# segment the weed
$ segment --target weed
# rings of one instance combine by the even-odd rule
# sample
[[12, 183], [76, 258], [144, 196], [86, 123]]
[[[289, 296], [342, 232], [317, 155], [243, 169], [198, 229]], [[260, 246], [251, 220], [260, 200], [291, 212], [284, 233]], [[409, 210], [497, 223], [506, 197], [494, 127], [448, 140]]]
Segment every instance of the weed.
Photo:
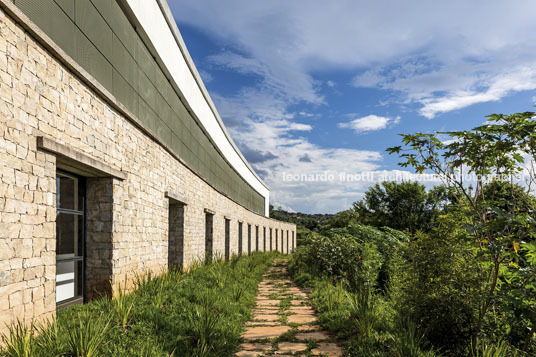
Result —
[[188, 318], [189, 325], [192, 330], [192, 335], [191, 337], [198, 351], [198, 356], [208, 356], [213, 349], [213, 344], [215, 340], [216, 328], [220, 321], [220, 316], [212, 310], [208, 301], [204, 301], [201, 305], [194, 306], [194, 308], [189, 311]]
[[126, 329], [128, 325], [130, 318], [132, 309], [134, 304], [130, 301], [129, 296], [125, 294], [126, 282], [123, 288], [119, 284], [112, 300], [112, 303], [116, 318], [117, 323], [123, 328]]
[[37, 339], [36, 339], [39, 349], [45, 351], [56, 351], [58, 347], [59, 335], [59, 331], [58, 324], [54, 321], [48, 321], [45, 323], [41, 323], [36, 326], [37, 335], [38, 335]]
[[436, 354], [432, 351], [427, 351], [423, 350], [423, 346], [427, 344], [424, 335], [418, 331], [416, 327], [410, 320], [406, 319], [398, 326], [396, 334], [392, 338], [397, 356], [402, 357], [432, 357]]
[[10, 326], [7, 326], [8, 334], [2, 334], [1, 336], [2, 344], [4, 344], [4, 348], [3, 352], [5, 356], [12, 357], [33, 357], [36, 351], [37, 344], [34, 341], [34, 334], [35, 326], [33, 322], [28, 326], [18, 319], [17, 322]]
[[472, 348], [472, 357], [514, 357], [518, 355], [516, 351], [512, 351], [508, 344], [503, 341], [501, 341], [496, 344], [487, 344], [480, 340], [480, 343], [475, 347], [477, 348]]
[[67, 343], [71, 351], [75, 356], [82, 357], [89, 357], [96, 356], [101, 343], [103, 343], [110, 326], [110, 320], [105, 317], [94, 318], [88, 314], [78, 314], [78, 324], [75, 328], [68, 330], [68, 336]]

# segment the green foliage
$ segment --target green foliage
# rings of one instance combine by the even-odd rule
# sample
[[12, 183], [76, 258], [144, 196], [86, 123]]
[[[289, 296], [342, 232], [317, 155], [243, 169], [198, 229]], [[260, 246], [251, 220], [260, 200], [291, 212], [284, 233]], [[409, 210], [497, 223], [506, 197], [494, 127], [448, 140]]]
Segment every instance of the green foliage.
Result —
[[7, 326], [8, 330], [7, 334], [2, 334], [1, 340], [4, 347], [2, 354], [9, 357], [33, 357], [38, 348], [33, 335], [35, 327], [33, 323], [27, 326], [21, 321], [17, 321], [16, 323], [10, 326]]
[[394, 349], [397, 357], [432, 357], [437, 354], [432, 350], [423, 350], [423, 346], [427, 345], [425, 337], [409, 319], [402, 319], [401, 323], [397, 327], [395, 334], [391, 336], [394, 345]]
[[[453, 193], [458, 206], [465, 210], [467, 218], [466, 230], [472, 241], [466, 244], [475, 249], [475, 260], [478, 265], [475, 269], [478, 273], [477, 289], [473, 290], [478, 303], [474, 310], [477, 314], [472, 340], [472, 349], [479, 345], [479, 339], [485, 336], [496, 340], [508, 337], [509, 342], [526, 351], [536, 352], [534, 341], [534, 329], [536, 325], [534, 287], [536, 280], [533, 263], [525, 250], [520, 250], [521, 245], [534, 240], [535, 216], [535, 201], [528, 189], [514, 183], [516, 176], [523, 172], [530, 183], [534, 184], [534, 164], [524, 165], [524, 155], [534, 160], [536, 152], [536, 127], [535, 112], [525, 112], [508, 115], [497, 114], [490, 115], [488, 122], [469, 131], [459, 131], [430, 134], [421, 133], [402, 135], [405, 148], [401, 146], [389, 148], [389, 153], [398, 153], [403, 160], [400, 165], [404, 167], [412, 167], [419, 173], [429, 170], [441, 177]], [[464, 180], [464, 174], [474, 174], [475, 180], [468, 185]], [[447, 136], [450, 140], [444, 144], [436, 134]]]
[[519, 353], [511, 348], [508, 344], [502, 341], [496, 344], [488, 344], [482, 341], [481, 340], [476, 347], [472, 349], [472, 357], [515, 357], [519, 355]]
[[133, 305], [134, 305], [129, 296], [125, 294], [125, 288], [123, 288], [119, 284], [117, 289], [112, 300], [113, 309], [115, 313], [116, 321], [121, 328], [126, 328], [130, 320], [131, 313]]
[[58, 344], [59, 338], [59, 331], [57, 323], [54, 321], [48, 321], [48, 319], [46, 323], [40, 323], [36, 325], [36, 331], [37, 337], [36, 339], [38, 348], [43, 351], [49, 351], [50, 355], [57, 355]]
[[99, 348], [105, 339], [110, 326], [110, 320], [104, 316], [94, 317], [87, 313], [79, 313], [77, 319], [78, 324], [75, 325], [75, 328], [69, 329], [68, 333], [67, 344], [71, 353], [75, 356], [82, 357], [90, 357], [97, 356]]
[[[278, 253], [257, 253], [248, 256], [234, 257], [228, 262], [216, 258], [209, 266], [197, 261], [187, 272], [170, 271], [158, 276], [150, 273], [136, 277], [136, 289], [127, 295], [121, 287], [112, 300], [103, 298], [83, 305], [71, 306], [58, 312], [56, 321], [36, 328], [15, 325], [11, 327], [14, 331], [11, 338], [16, 339], [19, 351], [30, 351], [26, 355], [34, 357], [67, 355], [80, 356], [155, 356], [159, 357], [180, 356], [229, 356], [235, 352], [240, 341], [240, 334], [245, 322], [250, 319], [250, 310], [254, 303], [258, 285], [264, 273]], [[5, 349], [0, 352], [0, 356], [25, 356], [23, 353], [11, 354]], [[31, 336], [37, 330], [36, 338]]]
[[435, 347], [450, 353], [462, 353], [468, 345], [476, 327], [476, 310], [479, 302], [475, 297], [479, 290], [478, 277], [478, 266], [476, 262], [476, 251], [466, 243], [469, 238], [463, 229], [463, 215], [452, 214], [438, 218], [436, 228], [430, 233], [419, 233], [403, 248], [402, 253], [405, 259], [397, 271], [404, 283], [399, 289], [396, 304], [401, 317], [409, 317], [419, 330], [424, 331], [427, 339]]
[[370, 187], [365, 193], [365, 197], [360, 201], [354, 203], [353, 207], [358, 218], [361, 223], [378, 227], [382, 227], [386, 226], [395, 229], [404, 231], [415, 232], [418, 230], [427, 231], [431, 229], [434, 220], [440, 213], [449, 200], [448, 189], [444, 186], [438, 186], [427, 192], [425, 186], [417, 182], [383, 182]]
[[314, 233], [308, 236], [306, 244], [299, 246], [289, 264], [289, 270], [294, 274], [301, 272], [319, 277], [329, 277], [334, 280], [344, 280], [348, 283], [351, 290], [357, 291], [363, 288], [372, 289], [384, 289], [388, 278], [385, 263], [389, 258], [389, 254], [380, 254], [388, 248], [400, 245], [402, 240], [408, 240], [403, 234], [392, 230], [382, 231], [369, 227], [358, 225], [351, 225], [345, 228], [334, 229], [328, 230], [329, 237]]
[[204, 298], [200, 299], [202, 300], [200, 305], [196, 305], [192, 310], [188, 311], [188, 321], [191, 329], [191, 333], [190, 337], [191, 341], [196, 348], [196, 355], [201, 356], [209, 356], [213, 353], [215, 348], [214, 343], [219, 341], [220, 337], [219, 325], [221, 325], [221, 316], [213, 304], [218, 303], [209, 297], [209, 293], [205, 292]]

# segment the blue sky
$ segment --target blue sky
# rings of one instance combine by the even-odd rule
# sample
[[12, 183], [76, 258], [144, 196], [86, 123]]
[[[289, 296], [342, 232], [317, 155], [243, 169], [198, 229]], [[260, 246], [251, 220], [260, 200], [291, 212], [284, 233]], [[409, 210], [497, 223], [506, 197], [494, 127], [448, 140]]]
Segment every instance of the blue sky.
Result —
[[[468, 129], [481, 124], [490, 113], [508, 113], [533, 110], [536, 98], [536, 2], [529, 0], [422, 1], [306, 0], [281, 1], [211, 0], [168, 0], [188, 49], [231, 135], [248, 160], [271, 189], [271, 203], [289, 210], [312, 213], [332, 213], [348, 208], [384, 173], [402, 173], [397, 157], [388, 155], [384, 149], [400, 144], [399, 133]], [[356, 182], [340, 180], [340, 173], [357, 174], [371, 171], [373, 179]], [[314, 181], [289, 179], [298, 175], [318, 175], [331, 172], [335, 178], [330, 180], [320, 176]]]

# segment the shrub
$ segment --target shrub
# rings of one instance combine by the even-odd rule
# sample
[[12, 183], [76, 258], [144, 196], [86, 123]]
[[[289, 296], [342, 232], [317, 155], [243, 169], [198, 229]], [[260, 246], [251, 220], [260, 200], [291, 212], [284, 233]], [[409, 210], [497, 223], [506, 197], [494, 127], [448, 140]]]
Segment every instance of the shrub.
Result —
[[70, 350], [74, 356], [81, 357], [91, 357], [96, 356], [101, 343], [103, 343], [110, 326], [110, 320], [106, 317], [103, 316], [96, 318], [87, 314], [78, 314], [78, 325], [73, 329], [69, 329], [67, 343]]
[[11, 357], [33, 357], [36, 351], [37, 346], [34, 340], [34, 333], [35, 327], [33, 323], [27, 326], [22, 322], [19, 319], [14, 325], [8, 326], [8, 333], [1, 336], [2, 343], [4, 346], [3, 355]]

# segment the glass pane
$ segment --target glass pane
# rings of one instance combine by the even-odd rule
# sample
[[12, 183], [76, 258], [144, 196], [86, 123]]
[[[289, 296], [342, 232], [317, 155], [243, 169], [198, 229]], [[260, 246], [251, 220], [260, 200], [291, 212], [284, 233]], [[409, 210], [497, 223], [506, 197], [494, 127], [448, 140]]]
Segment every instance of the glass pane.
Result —
[[56, 235], [57, 239], [56, 252], [57, 255], [63, 255], [68, 254], [74, 256], [75, 250], [75, 232], [78, 232], [78, 229], [75, 229], [78, 219], [77, 215], [62, 213], [58, 213], [56, 221]]
[[75, 251], [77, 256], [81, 257], [85, 254], [83, 254], [84, 250], [84, 239], [83, 241], [84, 227], [83, 216], [79, 215], [76, 215], [77, 219], [75, 221], [77, 234], [75, 238]]
[[56, 230], [57, 243], [56, 250], [57, 258], [62, 258], [78, 256], [83, 256], [83, 218], [81, 215], [77, 215], [64, 213], [57, 213]]
[[74, 270], [75, 262], [71, 261], [65, 262], [58, 262], [56, 270], [56, 302], [60, 302], [75, 297], [75, 275]]
[[75, 292], [77, 296], [83, 296], [83, 285], [84, 281], [83, 276], [83, 261], [77, 261], [75, 264], [75, 277], [76, 275], [75, 284]]
[[75, 206], [77, 199], [77, 180], [70, 177], [62, 176], [58, 176], [56, 180], [60, 182], [57, 184], [59, 197], [59, 208], [68, 209], [74, 210], [79, 208]]

